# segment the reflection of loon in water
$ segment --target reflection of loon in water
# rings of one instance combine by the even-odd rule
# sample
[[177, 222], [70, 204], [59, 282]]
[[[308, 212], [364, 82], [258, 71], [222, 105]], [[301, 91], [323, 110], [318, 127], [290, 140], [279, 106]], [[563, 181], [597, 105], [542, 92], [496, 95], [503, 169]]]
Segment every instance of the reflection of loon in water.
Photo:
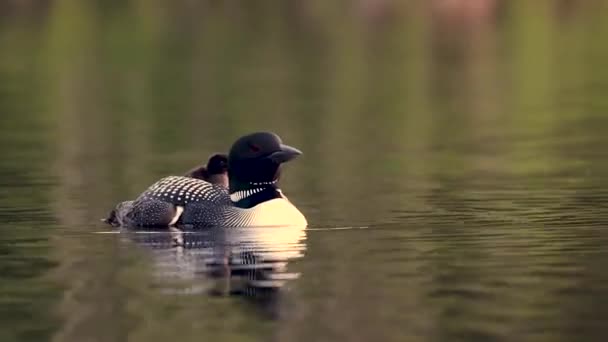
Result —
[[131, 240], [149, 249], [153, 255], [153, 263], [158, 288], [162, 293], [188, 295], [206, 294], [217, 296], [240, 296], [251, 299], [265, 312], [273, 316], [277, 316], [277, 303], [283, 286], [287, 281], [297, 278], [299, 274], [287, 271], [287, 265], [290, 260], [302, 257], [305, 247], [305, 228], [283, 227], [281, 228], [248, 228], [216, 229], [192, 232], [183, 232], [175, 229], [170, 232], [165, 231], [128, 234]]

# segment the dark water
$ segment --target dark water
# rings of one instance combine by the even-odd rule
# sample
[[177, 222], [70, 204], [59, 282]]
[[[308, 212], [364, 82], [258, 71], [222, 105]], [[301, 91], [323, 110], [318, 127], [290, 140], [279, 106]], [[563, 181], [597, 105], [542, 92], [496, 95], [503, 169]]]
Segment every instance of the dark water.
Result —
[[[579, 341], [605, 340], [608, 315], [608, 53], [608, 3], [604, 1], [361, 1], [339, 5], [329, 1], [7, 1], [0, 6], [0, 341]], [[100, 234], [110, 229], [98, 222], [117, 201], [131, 198], [161, 176], [185, 172], [213, 152], [224, 151], [239, 134], [261, 129], [274, 131], [306, 154], [286, 167], [282, 188], [310, 220], [310, 230], [211, 231], [198, 234]], [[173, 247], [171, 239], [183, 239], [185, 247]]]

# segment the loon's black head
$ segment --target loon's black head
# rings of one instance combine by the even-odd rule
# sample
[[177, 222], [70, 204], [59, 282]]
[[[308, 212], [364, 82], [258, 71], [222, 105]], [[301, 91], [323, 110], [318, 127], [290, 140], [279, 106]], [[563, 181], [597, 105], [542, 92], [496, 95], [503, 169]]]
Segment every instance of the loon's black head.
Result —
[[228, 158], [228, 170], [230, 182], [230, 188], [231, 192], [241, 190], [255, 185], [275, 183], [279, 177], [281, 164], [291, 160], [303, 153], [294, 147], [283, 144], [279, 136], [273, 133], [267, 132], [257, 132], [239, 138], [231, 147]]

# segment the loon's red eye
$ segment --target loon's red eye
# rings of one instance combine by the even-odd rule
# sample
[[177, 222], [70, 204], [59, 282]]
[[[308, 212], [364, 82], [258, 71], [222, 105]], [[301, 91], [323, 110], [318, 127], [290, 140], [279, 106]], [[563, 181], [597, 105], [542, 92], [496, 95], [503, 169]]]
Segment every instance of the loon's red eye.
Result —
[[248, 143], [248, 145], [251, 151], [255, 152], [259, 152], [260, 151], [260, 147], [254, 144], [250, 143]]

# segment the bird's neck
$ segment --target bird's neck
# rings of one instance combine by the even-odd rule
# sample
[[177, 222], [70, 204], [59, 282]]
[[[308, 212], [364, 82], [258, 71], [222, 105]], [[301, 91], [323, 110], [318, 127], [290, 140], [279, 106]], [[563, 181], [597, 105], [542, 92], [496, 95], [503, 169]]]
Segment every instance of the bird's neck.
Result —
[[239, 182], [231, 179], [229, 190], [231, 199], [235, 206], [242, 208], [250, 208], [256, 206], [256, 205], [269, 200], [282, 197], [281, 192], [276, 181], [264, 182]]

